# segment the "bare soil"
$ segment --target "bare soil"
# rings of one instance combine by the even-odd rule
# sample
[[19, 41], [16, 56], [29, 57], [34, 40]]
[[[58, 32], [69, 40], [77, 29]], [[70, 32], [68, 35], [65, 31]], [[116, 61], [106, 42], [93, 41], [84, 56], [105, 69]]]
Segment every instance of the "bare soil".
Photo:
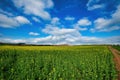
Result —
[[119, 51], [115, 49], [110, 46], [109, 47], [110, 51], [112, 52], [114, 56], [114, 60], [116, 67], [116, 68], [118, 72], [118, 80], [120, 80], [120, 52]]

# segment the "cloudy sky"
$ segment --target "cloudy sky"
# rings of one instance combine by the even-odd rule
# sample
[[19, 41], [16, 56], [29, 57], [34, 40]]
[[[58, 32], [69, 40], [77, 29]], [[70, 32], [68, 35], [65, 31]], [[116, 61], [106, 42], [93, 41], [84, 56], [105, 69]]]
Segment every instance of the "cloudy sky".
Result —
[[69, 0], [0, 0], [0, 42], [20, 43], [37, 44], [76, 44], [74, 45], [83, 44], [120, 44], [120, 0]]

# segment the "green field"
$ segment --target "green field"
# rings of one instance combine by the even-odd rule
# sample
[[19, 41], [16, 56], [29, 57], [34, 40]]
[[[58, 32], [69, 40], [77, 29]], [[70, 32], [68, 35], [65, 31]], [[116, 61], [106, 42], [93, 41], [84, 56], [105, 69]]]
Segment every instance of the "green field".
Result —
[[117, 73], [116, 71], [112, 53], [109, 50], [107, 46], [0, 46], [0, 79], [3, 80], [116, 80], [117, 78]]
[[113, 45], [115, 46], [111, 46], [114, 48], [120, 51], [120, 45]]

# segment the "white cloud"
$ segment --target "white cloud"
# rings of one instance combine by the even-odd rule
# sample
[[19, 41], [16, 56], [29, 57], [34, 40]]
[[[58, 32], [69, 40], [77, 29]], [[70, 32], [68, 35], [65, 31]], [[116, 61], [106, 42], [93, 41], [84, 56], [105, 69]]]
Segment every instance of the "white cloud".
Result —
[[65, 44], [69, 43], [70, 43], [70, 44], [75, 42], [79, 36], [80, 38], [81, 36], [81, 35], [78, 30], [77, 30], [73, 28], [65, 28], [53, 27], [53, 25], [47, 25], [45, 29], [42, 30], [44, 33], [49, 34], [49, 40], [50, 38], [49, 42], [51, 42], [53, 44], [58, 44], [67, 43]]
[[52, 18], [51, 23], [53, 25], [55, 25], [60, 24], [59, 20], [61, 20], [57, 17], [53, 17], [55, 18]]
[[34, 17], [32, 17], [33, 20], [37, 22], [41, 22], [38, 18]]
[[[43, 29], [43, 33], [44, 32], [48, 34], [50, 35], [44, 39], [46, 40], [43, 40], [48, 43], [48, 41], [50, 45], [50, 43], [53, 44], [110, 44], [115, 43], [120, 43], [120, 41], [117, 41], [117, 42], [113, 39], [114, 40], [108, 40], [113, 38], [102, 38], [94, 37], [82, 36], [77, 29], [73, 29], [75, 28], [71, 29], [70, 28], [68, 29], [64, 28], [52, 27], [45, 27], [47, 28]], [[38, 42], [42, 43], [43, 41], [41, 40], [45, 38], [40, 39], [41, 38], [37, 39], [37, 43]], [[120, 38], [119, 36], [118, 38]]]
[[38, 16], [43, 19], [47, 20], [51, 18], [51, 17], [47, 10], [45, 9], [49, 9], [53, 7], [54, 5], [52, 1], [53, 0], [13, 0], [14, 4], [17, 8], [21, 8], [23, 10], [25, 14]]
[[[79, 27], [79, 29], [76, 28], [77, 27], [71, 28], [62, 28], [58, 27], [56, 23], [60, 23], [61, 24], [59, 21], [59, 18], [53, 18], [51, 22], [49, 23], [51, 24], [47, 24], [45, 28], [42, 31], [47, 34], [49, 35], [45, 37], [36, 38], [20, 39], [2, 39], [1, 37], [0, 42], [6, 42], [17, 43], [21, 43], [36, 44], [52, 44], [50, 45], [55, 44], [69, 44], [73, 45], [84, 44], [110, 44], [119, 43], [120, 45], [120, 40], [119, 42], [120, 36], [118, 37], [106, 38], [90, 37], [86, 36], [82, 36], [80, 32], [78, 32], [80, 31], [78, 30], [83, 31], [88, 29], [85, 27]], [[30, 32], [29, 35], [32, 35], [35, 36], [40, 34], [34, 32]], [[118, 40], [113, 40], [116, 39]]]
[[91, 10], [103, 8], [106, 6], [103, 4], [99, 4], [97, 3], [101, 0], [89, 0], [87, 4], [86, 5], [88, 10]]
[[89, 29], [85, 26], [89, 26], [93, 23], [91, 21], [86, 18], [83, 18], [79, 20], [78, 19], [77, 23], [74, 24], [73, 27], [78, 30], [80, 31], [84, 31]]
[[88, 26], [92, 24], [91, 21], [90, 21], [86, 18], [82, 18], [84, 19], [80, 19], [77, 23], [78, 26]]
[[92, 10], [102, 8], [104, 8], [105, 5], [101, 4], [99, 5], [93, 5], [92, 7], [88, 7], [88, 10]]
[[109, 28], [110, 29], [105, 28], [98, 31], [104, 32], [108, 32], [116, 30], [120, 30], [120, 26], [113, 26]]
[[33, 36], [37, 36], [41, 34], [34, 32], [29, 32], [29, 35]]
[[113, 36], [104, 38], [100, 37], [102, 38], [96, 37], [91, 37], [83, 36], [82, 39], [83, 37], [82, 41], [83, 39], [82, 43], [85, 44], [120, 44], [120, 36]]
[[23, 16], [9, 17], [3, 14], [0, 14], [0, 27], [8, 28], [12, 28], [25, 24], [30, 24], [30, 21], [24, 17]]
[[14, 26], [18, 26], [19, 25], [17, 21], [15, 19], [2, 14], [0, 14], [0, 27], [9, 28], [10, 28]]
[[73, 17], [68, 16], [64, 18], [66, 19], [64, 20], [68, 20], [71, 21], [76, 19]]
[[46, 36], [48, 37], [38, 38], [30, 39], [34, 41], [30, 43], [34, 43], [47, 44], [51, 44], [51, 36]]
[[26, 39], [16, 39], [4, 38], [0, 38], [0, 42], [11, 43], [27, 43], [29, 41]]
[[[50, 35], [45, 38], [40, 39], [42, 38], [38, 39], [37, 38], [37, 42], [40, 42], [41, 44], [41, 40], [45, 39], [46, 40], [42, 41], [42, 43], [45, 43], [46, 42], [50, 44], [50, 43], [53, 44], [63, 44], [67, 43], [65, 44], [69, 43], [70, 43], [70, 44], [75, 42], [79, 36], [80, 38], [81, 36], [81, 35], [77, 29], [71, 28], [59, 28], [62, 26], [59, 20], [59, 18], [55, 17], [54, 17], [51, 22], [51, 23], [46, 25], [46, 26], [42, 31], [47, 34], [48, 34]], [[57, 24], [60, 24], [60, 27], [58, 27], [59, 25]]]
[[15, 17], [15, 21], [16, 20], [19, 22], [17, 23], [24, 24], [30, 24], [30, 21], [24, 17], [22, 16], [19, 16]]
[[110, 16], [112, 17], [108, 19], [104, 18], [99, 18], [94, 21], [94, 25], [96, 27], [90, 30], [95, 32], [96, 31], [104, 32], [108, 32], [116, 30], [120, 30], [120, 4], [117, 8], [117, 10]]
[[75, 26], [74, 27], [75, 29], [81, 31], [85, 31], [89, 29], [85, 27]]
[[64, 28], [52, 27], [52, 25], [50, 26], [46, 26], [46, 28], [42, 30], [44, 32], [48, 34], [59, 36], [60, 35], [71, 34], [75, 34], [76, 32], [76, 35], [80, 33], [75, 29], [70, 29]]
[[72, 45], [87, 44], [120, 44], [120, 36], [114, 36], [105, 38], [93, 37], [83, 36], [79, 37], [81, 36], [75, 37], [68, 35], [65, 36], [63, 35], [59, 36], [50, 36], [39, 38], [35, 38], [21, 39], [16, 39], [4, 38], [0, 38], [0, 42], [4, 42], [15, 43], [20, 43], [35, 44], [52, 44], [50, 45], [55, 44], [68, 44]]

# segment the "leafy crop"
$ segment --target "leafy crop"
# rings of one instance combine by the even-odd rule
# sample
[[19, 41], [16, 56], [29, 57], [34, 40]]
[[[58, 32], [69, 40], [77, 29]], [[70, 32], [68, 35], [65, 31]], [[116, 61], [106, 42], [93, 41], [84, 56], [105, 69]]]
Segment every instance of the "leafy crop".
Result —
[[113, 60], [113, 56], [106, 46], [1, 46], [0, 49], [0, 79], [3, 80], [116, 80], [117, 75], [114, 64]]

